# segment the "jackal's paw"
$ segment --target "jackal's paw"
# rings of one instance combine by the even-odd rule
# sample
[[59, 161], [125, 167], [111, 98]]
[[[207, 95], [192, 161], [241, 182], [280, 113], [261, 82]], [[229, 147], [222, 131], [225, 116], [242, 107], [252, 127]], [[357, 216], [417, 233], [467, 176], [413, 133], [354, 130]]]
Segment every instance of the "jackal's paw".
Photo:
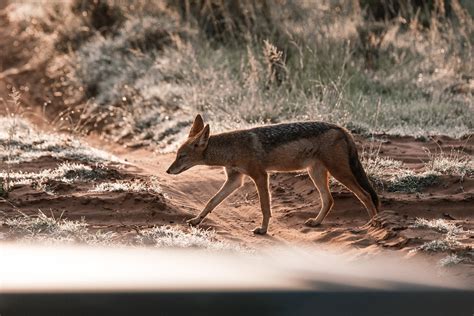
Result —
[[192, 226], [196, 226], [203, 220], [199, 217], [194, 217], [196, 218], [193, 218], [189, 220], [186, 220], [188, 221], [186, 222]]
[[306, 227], [307, 226], [312, 227], [316, 227], [320, 225], [321, 223], [321, 222], [316, 220], [316, 219], [311, 218], [309, 219], [305, 222]]
[[258, 227], [254, 229], [253, 232], [255, 234], [261, 235], [265, 235], [267, 231], [267, 229], [260, 227]]

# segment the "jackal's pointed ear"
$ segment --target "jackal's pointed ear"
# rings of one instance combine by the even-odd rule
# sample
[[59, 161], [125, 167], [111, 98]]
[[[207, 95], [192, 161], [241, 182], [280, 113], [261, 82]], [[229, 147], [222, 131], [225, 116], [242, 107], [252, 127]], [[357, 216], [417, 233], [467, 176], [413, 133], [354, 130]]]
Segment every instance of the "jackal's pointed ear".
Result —
[[196, 136], [197, 140], [196, 145], [202, 148], [206, 148], [209, 139], [210, 133], [210, 128], [209, 124], [206, 124], [206, 125], [198, 135]]
[[200, 114], [196, 114], [198, 115], [196, 116], [190, 131], [188, 137], [193, 137], [197, 135], [204, 127], [204, 125], [202, 117]]

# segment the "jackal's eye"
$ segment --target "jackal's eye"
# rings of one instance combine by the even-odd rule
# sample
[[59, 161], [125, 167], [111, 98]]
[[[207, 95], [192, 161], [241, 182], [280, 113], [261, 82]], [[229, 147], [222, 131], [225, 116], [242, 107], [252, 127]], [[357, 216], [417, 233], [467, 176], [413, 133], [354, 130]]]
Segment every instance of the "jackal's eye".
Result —
[[186, 157], [186, 154], [179, 154], [178, 157], [178, 159], [182, 159]]

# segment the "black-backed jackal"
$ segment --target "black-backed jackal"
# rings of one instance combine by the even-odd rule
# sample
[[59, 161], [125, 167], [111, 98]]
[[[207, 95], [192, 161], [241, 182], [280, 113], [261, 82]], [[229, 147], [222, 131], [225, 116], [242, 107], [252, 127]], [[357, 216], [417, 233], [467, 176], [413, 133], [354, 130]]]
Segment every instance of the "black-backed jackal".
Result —
[[197, 115], [192, 126], [187, 141], [178, 149], [176, 158], [167, 171], [170, 174], [178, 174], [196, 165], [223, 166], [228, 178], [215, 196], [211, 198], [201, 213], [187, 222], [192, 225], [197, 225], [217, 206], [234, 191], [242, 186], [244, 177], [249, 176], [254, 182], [257, 188], [263, 217], [262, 226], [254, 229], [254, 233], [263, 235], [267, 232], [271, 214], [271, 205], [268, 173], [273, 171], [282, 172], [306, 170], [320, 194], [322, 206], [317, 217], [308, 219], [305, 224], [309, 226], [317, 226], [323, 221], [333, 206], [333, 199], [329, 189], [329, 173], [335, 178], [353, 192], [366, 208], [371, 218], [378, 212], [380, 205], [377, 194], [371, 185], [361, 164], [353, 138], [345, 128], [332, 124], [323, 122], [300, 122], [265, 126], [212, 135], [208, 124], [204, 126], [202, 117]]

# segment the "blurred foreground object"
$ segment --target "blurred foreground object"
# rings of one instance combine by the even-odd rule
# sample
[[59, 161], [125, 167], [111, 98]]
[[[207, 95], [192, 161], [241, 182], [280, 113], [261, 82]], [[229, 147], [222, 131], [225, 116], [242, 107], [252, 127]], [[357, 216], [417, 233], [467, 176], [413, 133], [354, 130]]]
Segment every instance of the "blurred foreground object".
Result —
[[337, 315], [472, 315], [474, 306], [474, 292], [472, 283], [441, 276], [427, 264], [413, 262], [385, 255], [379, 258], [353, 260], [347, 257], [317, 250], [289, 249], [263, 250], [261, 254], [216, 253], [193, 250], [161, 250], [142, 248], [101, 248], [29, 246], [6, 244], [1, 246], [0, 315], [14, 315], [23, 314], [46, 315], [106, 314], [121, 315], [149, 313], [168, 315], [206, 315], [217, 314], [234, 315], [246, 313], [264, 315], [332, 314]]

